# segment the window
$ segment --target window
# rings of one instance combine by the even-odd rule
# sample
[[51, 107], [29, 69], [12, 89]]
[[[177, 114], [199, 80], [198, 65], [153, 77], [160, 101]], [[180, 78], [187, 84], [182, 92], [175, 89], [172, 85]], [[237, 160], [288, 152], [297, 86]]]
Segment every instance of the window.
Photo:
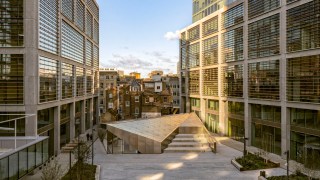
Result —
[[88, 40], [86, 40], [86, 65], [88, 66], [92, 66], [92, 60], [93, 52], [93, 48], [92, 50], [93, 46], [92, 43]]
[[76, 94], [78, 96], [83, 96], [84, 94], [84, 82], [85, 78], [84, 69], [80, 67], [76, 67], [76, 87], [77, 85]]
[[198, 67], [200, 64], [200, 43], [196, 43], [194, 44], [193, 44], [189, 46], [188, 59], [188, 67], [191, 68]]
[[279, 38], [280, 36], [279, 31], [280, 17], [279, 13], [274, 15], [252, 23], [248, 26], [249, 31], [248, 38], [248, 48], [249, 58], [257, 58], [270, 56], [279, 54]]
[[24, 100], [23, 96], [24, 94], [24, 69], [23, 54], [0, 54], [0, 104], [23, 104]]
[[192, 98], [190, 98], [191, 106], [193, 107], [200, 108], [200, 99]]
[[86, 90], [88, 94], [92, 94], [93, 92], [93, 74], [92, 70], [86, 70], [86, 77], [87, 85]]
[[[58, 24], [58, 2], [56, 1], [50, 1], [40, 0], [39, 11], [39, 49], [47, 51], [54, 54], [58, 54]], [[22, 24], [21, 27], [23, 28]], [[19, 27], [21, 26], [16, 26]]]
[[228, 31], [222, 35], [222, 51], [221, 49], [222, 55], [222, 61], [224, 62], [228, 62], [239, 61], [243, 60], [243, 27], [241, 27], [236, 29]]
[[73, 28], [67, 23], [64, 21], [62, 21], [62, 26], [61, 31], [62, 36], [61, 49], [61, 53], [62, 57], [68, 58], [75, 61], [79, 63], [83, 63], [84, 61], [84, 52], [83, 54], [84, 48], [84, 38], [78, 31]]
[[243, 65], [233, 65], [235, 66], [231, 66], [223, 67], [222, 70], [223, 75], [222, 73], [223, 90], [222, 94], [223, 96], [232, 97], [243, 97]]
[[200, 27], [199, 25], [197, 26], [192, 28], [188, 30], [188, 40], [191, 42], [199, 39], [200, 37]]
[[62, 2], [62, 6], [61, 10], [62, 14], [66, 17], [71, 21], [73, 21], [73, 15], [74, 13], [73, 8], [74, 4], [73, 6], [73, 0], [61, 0]]
[[280, 88], [279, 83], [280, 78], [279, 71], [279, 60], [272, 60], [274, 61], [269, 61], [253, 63], [248, 64], [249, 77], [248, 82], [249, 80], [249, 88], [248, 86], [249, 92], [249, 97], [252, 98], [273, 99], [279, 99]]
[[203, 59], [203, 63], [202, 61], [203, 66], [206, 66], [216, 64], [218, 63], [218, 36], [216, 36], [211, 38], [210, 38], [203, 41], [203, 51], [202, 55]]
[[200, 92], [200, 76], [199, 72], [201, 71], [197, 70], [195, 71], [190, 71], [189, 74], [189, 93], [193, 95], [198, 95]]
[[139, 114], [139, 107], [135, 107], [135, 114]]
[[228, 28], [229, 27], [243, 22], [244, 21], [243, 18], [244, 13], [243, 10], [243, 4], [240, 4], [228, 10], [222, 14], [222, 23], [224, 28]]
[[74, 87], [74, 78], [73, 65], [65, 63], [62, 63], [62, 69], [61, 67], [62, 75], [61, 79], [62, 81], [62, 89], [61, 87], [62, 93], [62, 99], [70, 98], [73, 97]]
[[86, 16], [86, 34], [91, 38], [92, 38], [93, 32], [93, 17], [89, 11], [87, 9]]
[[130, 101], [126, 101], [126, 107], [130, 107]]
[[139, 102], [139, 96], [135, 96], [135, 102]]
[[287, 99], [288, 101], [311, 102], [316, 103], [320, 103], [320, 83], [319, 78], [320, 80], [320, 54], [315, 56], [309, 56], [293, 58], [287, 60]]
[[216, 32], [218, 32], [218, 16], [214, 17], [204, 22], [202, 28], [203, 26], [203, 33], [202, 31], [203, 36], [207, 36]]
[[290, 52], [309, 49], [320, 48], [320, 22], [319, 15], [320, 1], [314, 0], [304, 4], [288, 10], [287, 13], [287, 51]]
[[280, 0], [249, 0], [248, 5], [248, 15], [249, 19], [250, 19], [257, 16], [267, 12], [280, 6]]
[[23, 46], [24, 44], [24, 24], [23, 22], [24, 8], [23, 6], [24, 2], [20, 0], [2, 0], [0, 3], [1, 10], [0, 17], [1, 21], [0, 22], [0, 47], [8, 47]]
[[145, 103], [149, 103], [149, 97], [146, 97], [145, 99]]
[[202, 71], [203, 79], [203, 95], [208, 96], [218, 96], [218, 68], [213, 68], [209, 69], [205, 69]]
[[84, 19], [85, 11], [84, 4], [80, 1], [82, 0], [77, 0], [76, 8], [75, 23], [83, 32], [84, 28]]
[[44, 57], [39, 57], [39, 86], [40, 84], [39, 91], [39, 101], [42, 102], [47, 102], [51, 101], [58, 100], [59, 82], [59, 62], [55, 60]]
[[208, 100], [208, 104], [207, 108], [210, 110], [219, 111], [219, 101], [217, 100]]
[[157, 86], [157, 90], [160, 90], [160, 86]]
[[168, 98], [167, 97], [163, 97], [163, 100], [165, 103], [168, 102]]

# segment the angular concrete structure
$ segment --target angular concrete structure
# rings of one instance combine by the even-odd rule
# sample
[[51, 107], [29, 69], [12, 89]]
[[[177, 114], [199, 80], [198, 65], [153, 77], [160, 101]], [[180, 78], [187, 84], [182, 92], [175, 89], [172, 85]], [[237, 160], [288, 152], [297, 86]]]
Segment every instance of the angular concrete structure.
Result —
[[196, 134], [204, 132], [204, 127], [197, 115], [194, 113], [189, 114], [182, 114], [169, 116], [165, 116], [157, 118], [145, 119], [137, 120], [121, 121], [107, 124], [107, 130], [122, 140], [141, 153], [153, 154], [162, 153], [163, 151], [168, 145], [175, 136], [175, 135], [179, 133], [188, 134]]

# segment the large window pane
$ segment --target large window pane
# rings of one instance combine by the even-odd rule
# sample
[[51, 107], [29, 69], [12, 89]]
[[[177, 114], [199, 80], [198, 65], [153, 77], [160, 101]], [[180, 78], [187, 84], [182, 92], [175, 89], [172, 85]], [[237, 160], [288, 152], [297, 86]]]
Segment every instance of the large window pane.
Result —
[[315, 56], [309, 56], [293, 58], [287, 60], [287, 97], [288, 101], [294, 101], [320, 103], [320, 55]]
[[40, 84], [39, 91], [40, 89], [39, 96], [40, 102], [47, 102], [51, 101], [58, 100], [59, 82], [59, 62], [45, 57], [39, 57], [39, 78]]
[[203, 51], [202, 55], [203, 59], [203, 63], [202, 61], [203, 66], [206, 66], [216, 64], [218, 63], [218, 36], [216, 36], [211, 38], [210, 38], [203, 41]]
[[195, 70], [197, 71], [190, 71], [189, 74], [189, 93], [191, 94], [198, 95], [200, 92], [200, 75], [199, 70]]
[[23, 19], [24, 9], [23, 5], [24, 1], [20, 0], [1, 0], [0, 3], [1, 10], [0, 17], [1, 21], [0, 22], [0, 47], [8, 47], [23, 46], [24, 44], [24, 26]]
[[249, 32], [248, 37], [248, 52], [249, 58], [257, 58], [270, 56], [277, 55], [280, 53], [279, 46], [279, 39], [280, 35], [279, 31], [280, 20], [280, 16], [279, 14], [275, 14], [275, 15], [268, 17], [258, 21], [252, 23], [248, 25]]
[[235, 66], [231, 66], [223, 67], [222, 70], [223, 91], [222, 95], [224, 96], [233, 97], [243, 97], [243, 65], [233, 65]]
[[75, 78], [73, 65], [65, 63], [62, 63], [62, 69], [61, 67], [62, 75], [61, 79], [62, 81], [62, 90], [61, 95], [62, 93], [62, 99], [70, 98], [73, 97], [74, 87], [74, 78]]
[[58, 54], [58, 30], [59, 32], [58, 25], [58, 1], [52, 0], [40, 0], [39, 13], [39, 48], [43, 50], [47, 51], [51, 53]]
[[62, 21], [62, 25], [61, 32], [62, 36], [61, 49], [62, 52], [61, 53], [62, 57], [68, 58], [75, 61], [79, 63], [83, 63], [84, 61], [84, 52], [83, 54], [84, 48], [84, 38], [78, 31], [73, 28], [67, 23], [64, 21]]
[[248, 14], [249, 18], [252, 18], [267, 12], [276, 8], [279, 7], [280, 3], [280, 0], [249, 0], [248, 5]]
[[224, 62], [228, 62], [239, 61], [243, 60], [243, 27], [239, 27], [241, 28], [234, 29], [227, 32], [222, 35], [222, 48], [221, 52], [222, 56], [222, 61]]
[[199, 39], [200, 37], [200, 27], [199, 25], [197, 26], [192, 28], [188, 30], [188, 40], [191, 42]]
[[218, 32], [218, 16], [217, 16], [215, 17], [214, 17], [208, 20], [203, 23], [203, 34], [201, 35], [206, 36], [212, 34], [216, 32]]
[[194, 44], [193, 44], [189, 46], [188, 47], [188, 67], [191, 68], [198, 67], [200, 64], [200, 43], [196, 43]]
[[263, 62], [251, 63], [249, 65], [249, 97], [251, 98], [272, 99], [279, 99], [279, 88], [280, 90], [279, 82], [280, 78], [279, 71], [279, 60], [275, 60], [273, 61], [267, 61]]
[[38, 129], [51, 125], [53, 125], [54, 119], [54, 108], [47, 108], [49, 109], [39, 110], [38, 113], [37, 121], [38, 125]]
[[23, 54], [0, 54], [0, 104], [23, 104], [24, 100], [23, 96], [24, 92], [24, 82], [23, 77], [24, 75]]
[[240, 4], [228, 10], [222, 14], [222, 24], [224, 28], [228, 28], [229, 27], [243, 22], [244, 21], [243, 18], [244, 13], [243, 8], [243, 4]]
[[218, 96], [218, 68], [213, 68], [209, 69], [204, 69], [202, 70], [203, 78], [203, 95], [210, 96]]
[[314, 0], [309, 2], [291, 9], [287, 10], [287, 51], [290, 52], [309, 49], [320, 48], [320, 18], [319, 20], [320, 0]]
[[84, 94], [84, 82], [85, 78], [84, 69], [79, 67], [76, 67], [76, 78], [77, 78], [76, 82], [77, 88], [76, 95], [79, 96], [83, 96]]

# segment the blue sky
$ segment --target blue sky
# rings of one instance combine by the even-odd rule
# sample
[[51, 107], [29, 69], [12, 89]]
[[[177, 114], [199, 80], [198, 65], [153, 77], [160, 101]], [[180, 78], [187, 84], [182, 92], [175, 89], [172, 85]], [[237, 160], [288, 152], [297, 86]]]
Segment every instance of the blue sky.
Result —
[[135, 71], [140, 72], [144, 78], [150, 71], [160, 69], [167, 73], [171, 72], [176, 74], [177, 65], [179, 54], [179, 45], [175, 35], [177, 31], [191, 24], [192, 20], [192, 0], [97, 0], [100, 8], [100, 66], [107, 67], [115, 67], [124, 70], [126, 74]]

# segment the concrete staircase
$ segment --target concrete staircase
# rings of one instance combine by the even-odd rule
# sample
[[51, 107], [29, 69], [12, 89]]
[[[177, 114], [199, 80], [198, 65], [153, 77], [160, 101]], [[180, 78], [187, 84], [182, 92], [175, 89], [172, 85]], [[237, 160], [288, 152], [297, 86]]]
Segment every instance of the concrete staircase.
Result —
[[179, 134], [175, 136], [175, 137], [172, 141], [164, 151], [165, 153], [168, 152], [205, 152], [210, 151], [207, 140], [204, 135], [205, 134]]
[[73, 151], [78, 145], [78, 141], [76, 140], [77, 139], [73, 140], [67, 144], [63, 147], [61, 149], [61, 153], [68, 153]]

